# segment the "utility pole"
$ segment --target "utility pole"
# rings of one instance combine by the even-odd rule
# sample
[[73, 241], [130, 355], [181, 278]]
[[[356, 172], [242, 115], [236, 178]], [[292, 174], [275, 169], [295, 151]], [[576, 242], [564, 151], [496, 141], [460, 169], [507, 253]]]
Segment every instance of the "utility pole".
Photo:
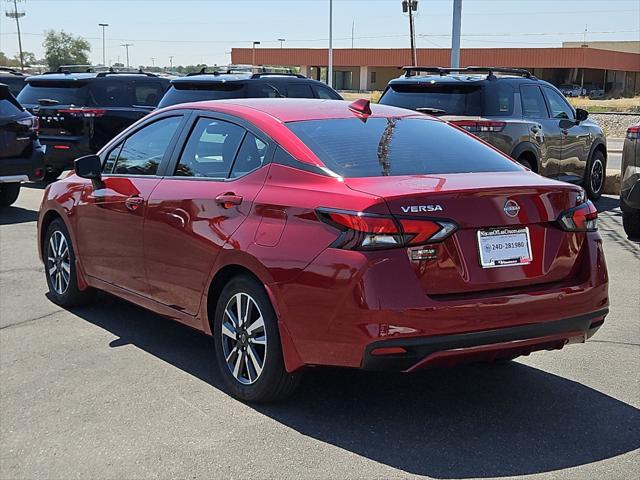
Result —
[[281, 38], [276, 39], [280, 42], [280, 46], [281, 50], [283, 47], [283, 43], [287, 40], [283, 38]]
[[20, 26], [19, 19], [25, 16], [27, 14], [23, 11], [18, 11], [17, 2], [23, 0], [13, 0], [13, 7], [14, 7], [12, 11], [6, 11], [5, 15], [10, 18], [14, 18], [16, 22], [17, 31], [19, 48], [19, 54], [20, 58], [21, 70], [24, 71], [24, 57], [22, 47]]
[[172, 54], [170, 57], [169, 55], [170, 65], [170, 69], [174, 68], [173, 67], [173, 60], [174, 56]]
[[129, 55], [129, 47], [134, 45], [130, 43], [126, 43], [121, 45], [121, 46], [125, 47], [126, 51], [127, 68], [130, 68]]
[[105, 28], [110, 24], [102, 23], [97, 24], [102, 28], [102, 44], [103, 62], [103, 66], [106, 66], [106, 60], [105, 39]]
[[453, 7], [452, 39], [451, 56], [451, 68], [460, 68], [460, 47], [461, 27], [462, 5], [462, 0], [454, 0]]
[[328, 57], [327, 80], [327, 84], [331, 87], [333, 87], [333, 55], [332, 34], [333, 4], [333, 0], [329, 0], [329, 40]]
[[402, 0], [402, 8], [404, 13], [408, 13], [409, 17], [410, 40], [411, 52], [411, 63], [413, 66], [417, 66], [417, 54], [415, 38], [414, 14], [417, 10], [418, 6], [418, 0]]
[[355, 20], [352, 20], [351, 38], [351, 47], [353, 50], [354, 46], [354, 38], [355, 24]]
[[262, 43], [259, 41], [253, 41], [252, 44], [252, 66], [256, 66], [256, 45], [260, 45]]
[[155, 67], [155, 57], [150, 57], [152, 64], [153, 67]]

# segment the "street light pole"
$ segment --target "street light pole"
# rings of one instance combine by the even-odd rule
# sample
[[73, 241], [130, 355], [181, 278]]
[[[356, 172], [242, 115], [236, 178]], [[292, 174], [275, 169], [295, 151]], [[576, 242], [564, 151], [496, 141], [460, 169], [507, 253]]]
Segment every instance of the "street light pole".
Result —
[[102, 23], [97, 24], [102, 28], [102, 43], [103, 63], [102, 61], [103, 66], [106, 66], [106, 62], [105, 37], [105, 28], [110, 24]]
[[453, 7], [452, 41], [451, 54], [451, 68], [460, 68], [460, 48], [461, 26], [462, 4], [462, 0], [454, 0]]
[[126, 51], [127, 67], [128, 68], [130, 68], [129, 55], [129, 47], [134, 45], [130, 43], [126, 43], [121, 45], [121, 46], [125, 47]]
[[253, 41], [252, 44], [252, 66], [255, 66], [256, 64], [256, 45], [260, 45], [261, 42], [259, 41]]
[[280, 47], [282, 50], [283, 46], [283, 42], [287, 41], [285, 40], [287, 39], [281, 38], [276, 39], [280, 42]]
[[417, 11], [418, 4], [418, 0], [403, 0], [402, 3], [403, 12], [408, 13], [409, 17], [410, 40], [411, 54], [411, 61], [413, 66], [417, 66], [417, 54], [415, 38], [415, 32], [414, 19], [413, 15], [415, 11]]
[[327, 80], [327, 84], [331, 87], [333, 87], [333, 56], [332, 33], [332, 29], [333, 7], [333, 0], [329, 0], [329, 40], [328, 57]]

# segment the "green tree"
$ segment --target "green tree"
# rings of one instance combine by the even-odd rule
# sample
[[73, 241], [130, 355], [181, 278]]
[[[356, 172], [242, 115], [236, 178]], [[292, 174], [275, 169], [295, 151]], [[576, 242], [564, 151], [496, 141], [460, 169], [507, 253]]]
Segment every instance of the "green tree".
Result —
[[81, 37], [76, 37], [63, 31], [47, 30], [43, 46], [45, 53], [45, 59], [51, 70], [56, 70], [60, 65], [71, 64], [88, 64], [89, 60], [90, 46], [89, 42]]
[[18, 67], [20, 66], [19, 57], [16, 63], [16, 60], [8, 57], [6, 55], [4, 52], [0, 52], [0, 66], [11, 67]]

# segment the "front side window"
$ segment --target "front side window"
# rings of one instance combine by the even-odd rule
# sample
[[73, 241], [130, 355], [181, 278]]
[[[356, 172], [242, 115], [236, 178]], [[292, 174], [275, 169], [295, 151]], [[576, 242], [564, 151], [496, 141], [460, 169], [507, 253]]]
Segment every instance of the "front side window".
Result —
[[547, 87], [544, 88], [546, 99], [547, 97], [552, 118], [563, 119], [574, 119], [574, 114], [572, 109], [562, 96], [552, 89]]
[[286, 124], [320, 159], [329, 169], [343, 177], [366, 177], [486, 172], [520, 171], [515, 163], [473, 137], [456, 129], [445, 123], [424, 118], [370, 118], [365, 122], [357, 118], [314, 120], [291, 122]]
[[[148, 125], [139, 130], [127, 138], [117, 156], [111, 173], [123, 175], [155, 175], [158, 168], [173, 137], [182, 119], [181, 115], [162, 119]], [[109, 158], [105, 164], [105, 172], [110, 173], [107, 169]], [[110, 155], [113, 155], [113, 150]]]
[[342, 98], [333, 91], [327, 88], [320, 86], [314, 86], [316, 93], [318, 98], [322, 99], [339, 100]]
[[221, 178], [227, 178], [232, 166], [245, 132], [242, 127], [228, 122], [207, 118], [200, 118], [194, 126], [180, 158], [174, 174], [175, 176]]
[[523, 117], [528, 118], [535, 118], [539, 119], [544, 118], [548, 118], [548, 114], [545, 102], [539, 87], [535, 85], [522, 85], [520, 88]]
[[134, 89], [135, 105], [148, 106], [156, 106], [162, 97], [164, 92], [162, 85], [158, 82], [134, 82]]
[[263, 142], [251, 133], [247, 133], [244, 139], [241, 147], [237, 155], [232, 169], [231, 176], [232, 178], [236, 178], [246, 174], [262, 166], [265, 162], [267, 148], [267, 144]]

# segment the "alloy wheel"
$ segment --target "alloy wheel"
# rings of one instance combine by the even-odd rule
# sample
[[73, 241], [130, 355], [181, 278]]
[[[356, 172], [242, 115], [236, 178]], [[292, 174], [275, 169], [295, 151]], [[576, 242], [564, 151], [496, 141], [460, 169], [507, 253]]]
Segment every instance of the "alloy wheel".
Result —
[[221, 325], [222, 331], [222, 348], [227, 367], [235, 379], [244, 385], [248, 385], [256, 382], [262, 373], [265, 364], [267, 349], [267, 336], [262, 312], [253, 297], [246, 293], [239, 292], [232, 296], [225, 307]]
[[599, 158], [596, 158], [592, 164], [590, 177], [591, 187], [592, 192], [599, 192], [602, 187], [604, 179], [604, 170], [602, 162]]
[[55, 230], [49, 239], [47, 250], [47, 260], [46, 267], [51, 286], [57, 294], [62, 295], [66, 292], [69, 286], [70, 278], [70, 256], [69, 247], [65, 236], [60, 230]]

